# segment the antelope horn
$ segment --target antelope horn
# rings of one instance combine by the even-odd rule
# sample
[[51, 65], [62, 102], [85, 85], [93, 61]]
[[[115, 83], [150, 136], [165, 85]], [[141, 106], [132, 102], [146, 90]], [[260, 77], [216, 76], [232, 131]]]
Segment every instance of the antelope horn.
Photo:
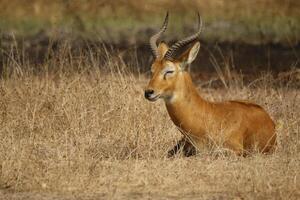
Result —
[[157, 41], [165, 31], [167, 29], [168, 21], [168, 16], [169, 16], [168, 12], [167, 12], [164, 22], [160, 30], [160, 31], [153, 35], [150, 39], [150, 45], [153, 55], [153, 56], [157, 58], [159, 53], [158, 54], [157, 48], [158, 48], [156, 43]]
[[164, 58], [171, 61], [175, 59], [176, 53], [180, 48], [184, 47], [189, 44], [199, 39], [200, 34], [202, 30], [202, 20], [198, 11], [198, 31], [194, 34], [177, 42], [171, 46], [165, 55]]

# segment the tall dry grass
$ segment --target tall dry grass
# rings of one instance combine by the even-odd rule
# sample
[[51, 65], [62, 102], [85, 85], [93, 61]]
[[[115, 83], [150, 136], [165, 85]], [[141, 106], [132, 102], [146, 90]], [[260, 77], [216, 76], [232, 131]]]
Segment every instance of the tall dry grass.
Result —
[[[186, 158], [179, 155], [172, 159], [166, 159], [166, 152], [180, 138], [180, 134], [170, 120], [162, 102], [150, 103], [143, 98], [143, 88], [148, 80], [146, 75], [129, 73], [130, 66], [138, 67], [138, 59], [129, 64], [101, 49], [102, 54], [90, 54], [75, 57], [69, 55], [67, 50], [62, 50], [58, 55], [54, 56], [36, 70], [26, 62], [22, 62], [12, 58], [4, 65], [7, 75], [0, 80], [0, 197], [11, 199], [38, 199], [42, 197], [46, 199], [64, 198], [71, 199], [115, 198], [120, 199], [162, 198], [209, 199], [297, 199], [300, 195], [299, 173], [300, 169], [300, 121], [300, 103], [299, 88], [295, 88], [289, 81], [281, 84], [269, 74], [263, 75], [249, 85], [244, 85], [242, 79], [230, 82], [226, 88], [216, 89], [209, 87], [199, 89], [206, 99], [217, 101], [229, 99], [249, 99], [262, 105], [276, 122], [278, 138], [278, 146], [275, 153], [271, 155], [255, 154], [247, 158], [223, 155], [218, 149], [204, 149], [196, 157]], [[100, 67], [99, 62], [105, 63]]]

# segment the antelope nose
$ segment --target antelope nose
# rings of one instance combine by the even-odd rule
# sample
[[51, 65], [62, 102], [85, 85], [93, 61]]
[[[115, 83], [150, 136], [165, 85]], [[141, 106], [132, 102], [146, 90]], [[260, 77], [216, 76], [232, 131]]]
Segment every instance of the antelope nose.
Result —
[[154, 95], [154, 90], [150, 89], [146, 89], [148, 90], [145, 90], [145, 98], [149, 99], [150, 98], [153, 93]]

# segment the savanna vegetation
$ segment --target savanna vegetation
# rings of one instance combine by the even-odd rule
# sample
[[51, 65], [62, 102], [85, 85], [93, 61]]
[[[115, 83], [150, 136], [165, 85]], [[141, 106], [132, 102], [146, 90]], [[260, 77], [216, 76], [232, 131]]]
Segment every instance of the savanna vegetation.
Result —
[[[31, 1], [1, 0], [0, 5], [0, 28], [2, 34], [0, 56], [1, 71], [0, 90], [0, 199], [213, 199], [300, 199], [299, 173], [300, 169], [300, 75], [297, 45], [299, 38], [299, 3], [295, 1], [266, 0], [262, 1], [206, 1], [153, 1], [150, 5], [143, 1], [46, 1], [39, 0]], [[166, 34], [171, 41], [194, 29], [194, 14], [190, 7], [199, 9], [205, 20], [206, 26], [203, 32], [203, 43], [223, 41], [256, 44], [270, 43], [291, 48], [293, 59], [280, 61], [288, 67], [274, 74], [271, 61], [267, 66], [254, 64], [249, 58], [245, 62], [236, 62], [235, 55], [217, 47], [215, 52], [210, 51], [210, 45], [202, 45], [197, 61], [191, 66], [194, 82], [204, 98], [213, 101], [233, 99], [247, 99], [263, 106], [275, 122], [278, 141], [275, 153], [267, 155], [255, 153], [247, 157], [239, 157], [218, 146], [212, 146], [199, 150], [196, 156], [186, 158], [181, 153], [170, 159], [166, 157], [168, 151], [181, 138], [181, 134], [171, 122], [162, 101], [151, 103], [144, 99], [144, 89], [149, 78], [150, 63], [149, 58], [150, 53], [131, 46], [129, 51], [127, 44], [145, 43], [153, 31], [160, 27], [166, 8], [170, 9], [170, 27]], [[205, 51], [210, 52], [208, 61], [214, 73], [210, 74], [204, 73], [205, 63], [200, 62]], [[248, 79], [248, 74], [238, 69], [251, 66], [257, 71]], [[78, 35], [85, 38], [84, 48], [75, 42]], [[34, 43], [43, 34], [49, 34], [43, 42]], [[266, 55], [254, 51], [253, 55], [260, 56]], [[280, 51], [277, 57], [284, 56], [284, 51]], [[247, 53], [242, 56], [247, 59]]]
[[168, 37], [169, 40], [179, 38], [196, 28], [194, 25], [195, 17], [195, 11], [199, 10], [205, 21], [205, 30], [201, 39], [208, 42], [243, 42], [252, 44], [269, 43], [280, 43], [287, 46], [291, 46], [299, 43], [300, 27], [299, 28], [300, 19], [299, 2], [295, 0], [257, 0], [249, 1], [237, 0], [233, 1], [217, 0], [213, 1], [207, 0], [193, 0], [189, 1], [179, 0], [175, 1], [159, 0], [150, 1], [144, 0], [137, 1], [133, 0], [116, 0], [112, 1], [106, 0], [88, 0], [90, 1], [78, 0], [73, 1], [67, 0], [55, 0], [51, 1], [39, 0], [24, 1], [12, 0], [0, 0], [0, 30], [6, 32], [12, 32], [17, 35], [27, 36], [34, 35], [42, 31], [52, 34], [57, 31], [61, 34], [75, 34], [86, 38], [95, 39], [100, 39], [106, 42], [113, 43], [124, 43], [133, 44], [146, 42], [153, 29], [160, 25], [166, 10], [169, 10], [171, 14], [171, 21], [169, 26]]

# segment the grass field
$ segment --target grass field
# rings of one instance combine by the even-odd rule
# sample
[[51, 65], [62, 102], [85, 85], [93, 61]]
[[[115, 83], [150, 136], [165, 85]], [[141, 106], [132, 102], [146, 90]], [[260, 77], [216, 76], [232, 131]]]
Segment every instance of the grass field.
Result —
[[[224, 154], [222, 148], [204, 149], [196, 156], [188, 158], [179, 155], [173, 159], [166, 159], [167, 150], [172, 147], [181, 136], [169, 118], [163, 102], [151, 103], [143, 98], [143, 89], [147, 83], [147, 74], [130, 73], [131, 67], [137, 67], [139, 61], [133, 61], [131, 66], [107, 53], [102, 57], [91, 55], [79, 57], [70, 57], [68, 53], [61, 53], [35, 70], [27, 62], [11, 59], [4, 66], [6, 75], [0, 81], [0, 199], [142, 199], [174, 199], [300, 199], [300, 183], [299, 179], [300, 163], [300, 100], [299, 89], [289, 77], [282, 81], [267, 74], [262, 75], [249, 84], [245, 84], [240, 76], [230, 80], [223, 80], [227, 86], [216, 89], [208, 86], [199, 89], [205, 98], [214, 101], [230, 99], [247, 99], [258, 103], [266, 109], [275, 121], [278, 138], [278, 146], [274, 154], [270, 155], [253, 154], [247, 158]], [[105, 64], [100, 68], [98, 59], [103, 59]]]
[[130, 0], [126, 1], [122, 0], [116, 0], [112, 1], [104, 0], [91, 0], [87, 1], [79, 0], [55, 0], [51, 1], [39, 0], [24, 1], [14, 0], [0, 0], [0, 33], [9, 34], [14, 34], [18, 37], [26, 37], [35, 35], [41, 32], [45, 32], [50, 35], [54, 34], [67, 35], [71, 33], [76, 35], [94, 40], [99, 38], [106, 42], [131, 44], [147, 42], [150, 34], [155, 30], [160, 27], [164, 16], [168, 9], [170, 12], [170, 20], [168, 32], [166, 34], [168, 38], [173, 40], [188, 34], [196, 27], [196, 23], [195, 10], [199, 11], [201, 14], [205, 23], [205, 30], [202, 35], [202, 40], [209, 42], [233, 42], [253, 44], [279, 43], [285, 46], [293, 46], [299, 44], [300, 26], [300, 3], [296, 0], [254, 0], [250, 1], [238, 0], [233, 1], [217, 0], [193, 0], [187, 1], [179, 0], [175, 1], [161, 0], [155, 0], [151, 1], [145, 0]]

